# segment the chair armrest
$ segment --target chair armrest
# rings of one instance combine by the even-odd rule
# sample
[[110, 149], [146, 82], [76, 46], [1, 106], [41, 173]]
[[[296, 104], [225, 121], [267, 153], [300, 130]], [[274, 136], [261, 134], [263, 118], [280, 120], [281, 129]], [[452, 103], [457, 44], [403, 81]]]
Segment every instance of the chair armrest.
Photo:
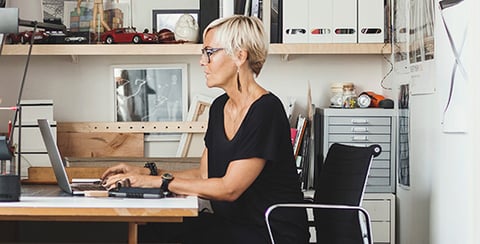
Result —
[[371, 229], [371, 223], [370, 216], [366, 210], [362, 207], [358, 206], [340, 205], [328, 204], [303, 203], [282, 203], [280, 204], [274, 204], [267, 208], [265, 215], [265, 219], [269, 233], [272, 243], [275, 243], [273, 238], [273, 234], [271, 228], [269, 218], [272, 211], [278, 208], [301, 208], [305, 209], [309, 208], [316, 209], [326, 209], [347, 210], [356, 210], [362, 213], [366, 219], [367, 235], [368, 240], [370, 244], [373, 244], [373, 241]]

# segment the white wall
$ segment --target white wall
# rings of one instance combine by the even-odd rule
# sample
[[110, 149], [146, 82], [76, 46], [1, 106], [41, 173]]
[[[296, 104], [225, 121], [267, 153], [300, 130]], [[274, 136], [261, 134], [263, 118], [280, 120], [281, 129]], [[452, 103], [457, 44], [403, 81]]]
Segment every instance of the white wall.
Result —
[[[190, 97], [198, 93], [213, 96], [218, 96], [222, 92], [217, 89], [207, 89], [202, 70], [199, 64], [199, 56], [79, 56], [79, 63], [73, 63], [70, 56], [32, 56], [24, 91], [23, 99], [54, 99], [54, 118], [58, 121], [113, 121], [114, 115], [114, 85], [110, 66], [121, 64], [145, 64], [188, 63]], [[357, 86], [357, 93], [367, 89], [382, 93], [380, 82], [385, 72], [383, 67], [386, 63], [381, 55], [291, 55], [289, 61], [282, 61], [280, 55], [270, 55], [264, 68], [258, 79], [261, 84], [276, 94], [286, 103], [291, 96], [297, 100], [297, 112], [304, 112], [306, 105], [307, 85], [309, 81], [311, 85], [313, 103], [319, 106], [327, 106], [330, 97], [329, 88], [331, 82], [342, 81], [353, 81]], [[17, 96], [26, 58], [25, 56], [0, 56], [0, 97], [3, 101], [2, 105], [14, 105]], [[9, 117], [2, 114], [0, 121], [0, 131], [5, 131]]]
[[[448, 97], [452, 67], [454, 60], [437, 7], [435, 26], [435, 65], [436, 75], [430, 78], [436, 88], [434, 94], [410, 96], [411, 122], [411, 140], [410, 148], [411, 186], [409, 190], [399, 188], [397, 193], [398, 203], [397, 213], [398, 221], [397, 235], [400, 244], [421, 244], [426, 243], [443, 244], [460, 243], [464, 244], [479, 243], [478, 229], [479, 225], [479, 220], [478, 202], [479, 198], [478, 161], [475, 156], [475, 142], [478, 146], [478, 130], [474, 125], [479, 123], [478, 94], [478, 29], [478, 11], [468, 11], [468, 9], [476, 9], [472, 5], [479, 7], [478, 1], [466, 0], [462, 4], [445, 11], [448, 16], [448, 23], [457, 42], [461, 41], [462, 35], [463, 22], [470, 18], [470, 30], [466, 46], [463, 50], [464, 57], [470, 77], [470, 81], [463, 80], [458, 69], [454, 93], [454, 102], [446, 118], [445, 124], [441, 124], [444, 117], [443, 113]], [[465, 132], [459, 133], [460, 129]]]
[[[478, 224], [478, 199], [479, 195], [478, 174], [478, 159], [476, 153], [478, 142], [478, 117], [480, 113], [478, 106], [478, 29], [479, 25], [478, 11], [468, 11], [480, 6], [477, 1], [467, 0], [460, 4], [443, 11], [446, 20], [456, 46], [461, 49], [462, 40], [466, 39], [465, 46], [462, 51], [461, 59], [465, 64], [469, 79], [463, 77], [461, 72], [457, 72], [455, 83], [454, 96], [455, 100], [451, 111], [447, 116], [455, 122], [449, 126], [456, 125], [460, 120], [462, 127], [456, 127], [465, 129], [463, 133], [447, 132], [451, 127], [439, 125], [438, 120], [442, 118], [444, 105], [447, 98], [450, 83], [450, 79], [454, 58], [445, 31], [440, 21], [440, 13], [437, 14], [437, 24], [436, 37], [438, 54], [437, 65], [437, 83], [439, 88], [436, 98], [437, 105], [435, 112], [437, 119], [434, 136], [436, 140], [435, 147], [435, 164], [432, 169], [434, 176], [432, 180], [431, 230], [432, 243], [479, 243]], [[466, 37], [462, 36], [468, 21], [470, 26]]]
[[[189, 87], [191, 95], [199, 93], [214, 96], [218, 95], [222, 92], [217, 89], [208, 89], [205, 85], [203, 73], [198, 60], [200, 56], [79, 56], [79, 63], [73, 63], [70, 56], [32, 56], [25, 87], [23, 99], [53, 99], [55, 103], [55, 119], [59, 121], [109, 121], [113, 120], [114, 110], [113, 106], [114, 85], [111, 70], [111, 65], [125, 64], [151, 64], [174, 63], [187, 63], [189, 71]], [[371, 90], [382, 93], [379, 83], [384, 73], [382, 66], [384, 62], [380, 55], [294, 55], [290, 57], [290, 61], [281, 61], [280, 55], [270, 55], [264, 68], [258, 79], [261, 84], [276, 94], [285, 101], [290, 97], [296, 97], [300, 111], [306, 105], [307, 83], [311, 84], [313, 103], [322, 106], [328, 105], [330, 83], [338, 81], [353, 81], [357, 86], [357, 92], [364, 90]], [[5, 105], [15, 103], [26, 60], [26, 56], [0, 56], [0, 82], [1, 86], [0, 95]]]

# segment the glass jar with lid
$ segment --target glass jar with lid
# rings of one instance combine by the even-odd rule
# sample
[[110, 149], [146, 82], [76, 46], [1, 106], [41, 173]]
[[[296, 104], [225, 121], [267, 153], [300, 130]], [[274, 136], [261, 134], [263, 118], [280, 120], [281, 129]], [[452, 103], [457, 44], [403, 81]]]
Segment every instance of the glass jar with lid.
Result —
[[357, 97], [354, 85], [353, 83], [345, 83], [343, 86], [342, 107], [345, 108], [356, 108], [357, 106]]
[[344, 83], [342, 82], [334, 82], [336, 83], [332, 83], [330, 87], [331, 94], [330, 103], [330, 107], [335, 108], [342, 108], [343, 106], [343, 87]]

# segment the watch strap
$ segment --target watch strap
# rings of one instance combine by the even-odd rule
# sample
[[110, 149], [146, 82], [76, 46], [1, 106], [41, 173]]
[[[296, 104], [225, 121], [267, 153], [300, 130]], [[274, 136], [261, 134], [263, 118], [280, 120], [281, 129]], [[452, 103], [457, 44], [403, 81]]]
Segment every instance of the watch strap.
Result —
[[144, 168], [148, 168], [150, 171], [150, 175], [156, 176], [157, 175], [158, 175], [157, 167], [155, 163], [151, 162], [147, 162], [146, 164], [145, 162]]

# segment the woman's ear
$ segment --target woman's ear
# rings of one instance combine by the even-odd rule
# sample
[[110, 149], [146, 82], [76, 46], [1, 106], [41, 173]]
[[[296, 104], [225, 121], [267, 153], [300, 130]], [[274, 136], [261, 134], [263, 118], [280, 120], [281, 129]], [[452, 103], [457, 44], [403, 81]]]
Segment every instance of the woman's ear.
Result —
[[244, 50], [239, 50], [238, 52], [237, 50], [236, 56], [237, 60], [236, 62], [237, 66], [240, 66], [247, 61], [248, 57], [248, 52]]

